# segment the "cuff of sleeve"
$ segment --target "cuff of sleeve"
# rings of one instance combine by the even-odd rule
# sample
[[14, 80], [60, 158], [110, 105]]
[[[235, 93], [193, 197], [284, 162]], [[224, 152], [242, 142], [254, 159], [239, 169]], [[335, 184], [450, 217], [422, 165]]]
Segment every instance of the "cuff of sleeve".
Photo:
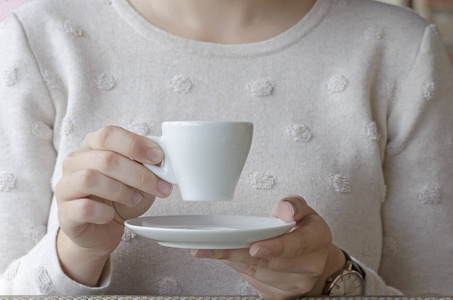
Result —
[[110, 258], [107, 262], [101, 275], [99, 282], [99, 287], [91, 287], [83, 285], [69, 278], [63, 271], [60, 264], [57, 252], [56, 239], [58, 232], [58, 227], [46, 233], [46, 235], [27, 256], [24, 257], [22, 268], [29, 270], [23, 270], [24, 275], [29, 277], [31, 281], [32, 293], [41, 294], [91, 295], [104, 294], [109, 286], [111, 281], [112, 268]]
[[366, 274], [365, 279], [365, 295], [369, 296], [372, 295], [376, 296], [379, 295], [381, 296], [386, 295], [404, 295], [399, 291], [392, 287], [387, 286], [384, 281], [376, 272], [359, 261], [353, 257], [351, 258], [356, 261], [360, 266], [365, 273]]

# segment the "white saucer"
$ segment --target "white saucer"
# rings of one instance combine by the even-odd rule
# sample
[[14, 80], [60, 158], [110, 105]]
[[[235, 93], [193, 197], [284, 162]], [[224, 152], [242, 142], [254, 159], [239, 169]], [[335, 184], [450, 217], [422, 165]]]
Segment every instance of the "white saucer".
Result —
[[279, 219], [274, 218], [247, 216], [213, 216], [191, 215], [176, 215], [170, 216], [142, 217], [126, 221], [125, 224], [129, 229], [141, 236], [157, 241], [160, 245], [170, 247], [192, 249], [231, 249], [248, 248], [254, 242], [279, 236], [290, 230], [295, 224], [295, 222], [287, 223]]

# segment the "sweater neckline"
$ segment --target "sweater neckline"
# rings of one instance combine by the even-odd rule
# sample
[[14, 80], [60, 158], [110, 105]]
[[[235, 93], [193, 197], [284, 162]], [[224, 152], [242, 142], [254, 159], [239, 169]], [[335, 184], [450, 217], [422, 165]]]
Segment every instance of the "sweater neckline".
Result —
[[300, 40], [311, 31], [319, 24], [330, 9], [333, 0], [317, 0], [314, 5], [304, 17], [291, 27], [285, 31], [275, 36], [265, 40], [256, 42], [239, 44], [223, 44], [193, 40], [185, 38], [163, 30], [149, 22], [132, 7], [128, 0], [112, 0], [112, 4], [118, 13], [131, 28], [145, 38], [170, 49], [193, 53], [193, 54], [211, 56], [223, 56], [238, 57], [263, 55], [279, 51], [288, 47]]

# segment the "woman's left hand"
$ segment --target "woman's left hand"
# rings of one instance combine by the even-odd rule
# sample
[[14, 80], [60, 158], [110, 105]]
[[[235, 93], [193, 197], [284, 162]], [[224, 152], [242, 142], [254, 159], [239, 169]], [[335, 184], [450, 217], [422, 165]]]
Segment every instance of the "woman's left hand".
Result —
[[298, 196], [288, 196], [278, 202], [269, 216], [282, 219], [287, 222], [296, 221], [294, 228], [289, 232], [279, 237], [253, 243], [249, 249], [215, 250], [191, 250], [191, 254], [195, 257], [217, 259], [232, 267], [256, 290], [260, 297], [267, 299], [289, 299], [305, 295], [321, 295], [327, 278], [345, 265], [345, 259], [341, 250], [332, 244], [332, 237], [330, 229], [324, 220], [308, 205], [304, 199]]

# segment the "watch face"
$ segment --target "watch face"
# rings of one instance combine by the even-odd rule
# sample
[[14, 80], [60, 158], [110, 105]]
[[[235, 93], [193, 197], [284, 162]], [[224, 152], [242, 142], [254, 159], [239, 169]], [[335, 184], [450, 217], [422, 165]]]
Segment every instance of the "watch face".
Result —
[[353, 271], [349, 271], [344, 274], [336, 279], [330, 290], [329, 296], [349, 296], [364, 295], [364, 283], [362, 278], [357, 272]]

